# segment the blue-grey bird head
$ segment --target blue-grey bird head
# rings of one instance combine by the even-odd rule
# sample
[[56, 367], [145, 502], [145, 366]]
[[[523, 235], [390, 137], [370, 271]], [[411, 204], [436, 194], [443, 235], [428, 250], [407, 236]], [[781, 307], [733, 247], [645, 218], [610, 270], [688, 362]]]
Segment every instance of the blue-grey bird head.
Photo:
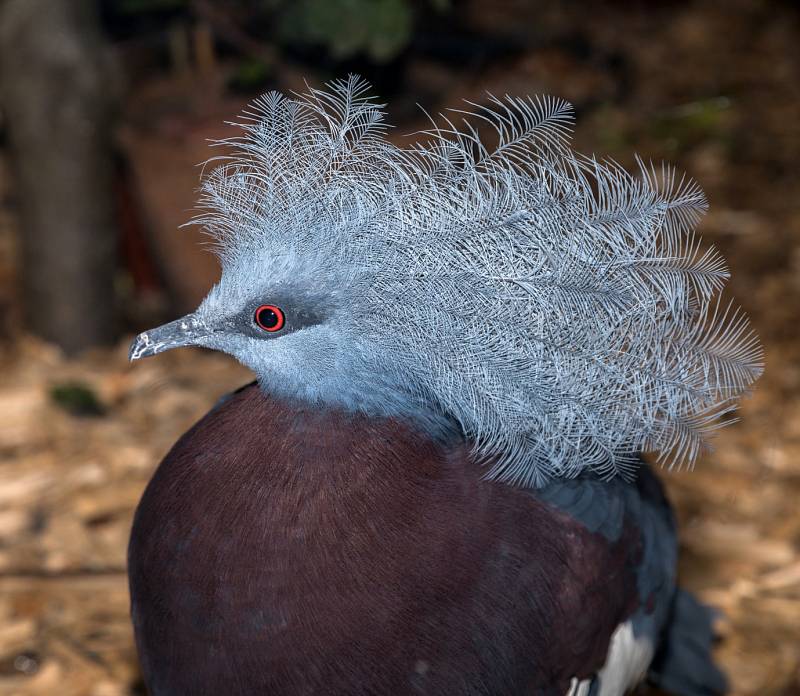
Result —
[[[655, 451], [670, 465], [693, 464], [707, 437], [762, 371], [762, 350], [744, 315], [718, 299], [729, 273], [715, 250], [701, 251], [693, 231], [707, 204], [699, 187], [665, 167], [640, 166], [637, 175], [570, 150], [571, 106], [555, 98], [488, 98], [488, 106], [470, 104], [475, 113], [458, 127], [449, 119], [425, 132], [420, 142], [403, 148], [386, 139], [382, 108], [365, 95], [367, 85], [353, 77], [301, 96], [264, 95], [241, 119], [242, 136], [215, 143], [226, 151], [203, 183], [198, 222], [210, 233], [222, 265], [221, 279], [193, 314], [138, 336], [131, 349], [132, 360], [181, 345], [197, 345], [227, 352], [253, 370], [267, 393], [374, 414], [415, 417], [433, 429], [455, 422], [490, 466], [487, 475], [530, 486], [591, 469], [609, 476], [621, 471], [642, 451]], [[494, 147], [484, 145], [478, 127], [493, 131]]]

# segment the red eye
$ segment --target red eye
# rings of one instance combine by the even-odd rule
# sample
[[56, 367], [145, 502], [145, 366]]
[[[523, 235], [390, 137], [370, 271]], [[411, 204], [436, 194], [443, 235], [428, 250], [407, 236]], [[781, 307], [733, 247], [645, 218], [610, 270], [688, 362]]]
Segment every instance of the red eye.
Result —
[[268, 332], [276, 332], [281, 330], [285, 323], [285, 316], [282, 310], [278, 307], [274, 305], [261, 305], [255, 310], [254, 319], [258, 327]]

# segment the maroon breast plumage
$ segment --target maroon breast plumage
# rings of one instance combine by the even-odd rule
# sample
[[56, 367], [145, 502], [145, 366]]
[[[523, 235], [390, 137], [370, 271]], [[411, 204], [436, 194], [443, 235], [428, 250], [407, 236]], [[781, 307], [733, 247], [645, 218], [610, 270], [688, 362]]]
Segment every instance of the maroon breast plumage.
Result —
[[595, 531], [534, 493], [483, 479], [481, 467], [470, 460], [465, 442], [440, 445], [406, 423], [271, 399], [250, 385], [210, 412], [176, 444], [158, 468], [137, 510], [129, 552], [133, 619], [145, 679], [153, 695], [283, 694], [439, 694], [565, 694], [573, 678], [588, 678], [603, 665], [612, 631], [638, 608], [637, 569], [643, 549], [636, 525], [626, 522], [615, 540]]

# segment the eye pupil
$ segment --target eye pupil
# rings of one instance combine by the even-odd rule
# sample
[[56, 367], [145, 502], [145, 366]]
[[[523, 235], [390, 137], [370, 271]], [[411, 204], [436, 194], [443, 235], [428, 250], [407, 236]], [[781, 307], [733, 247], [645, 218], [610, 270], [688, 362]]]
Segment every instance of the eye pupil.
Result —
[[274, 310], [270, 309], [262, 309], [259, 313], [258, 318], [258, 322], [262, 327], [267, 328], [273, 328], [278, 322], [278, 317]]
[[254, 319], [257, 325], [262, 329], [269, 332], [277, 332], [282, 328], [285, 322], [285, 318], [281, 309], [273, 305], [262, 305], [256, 310]]

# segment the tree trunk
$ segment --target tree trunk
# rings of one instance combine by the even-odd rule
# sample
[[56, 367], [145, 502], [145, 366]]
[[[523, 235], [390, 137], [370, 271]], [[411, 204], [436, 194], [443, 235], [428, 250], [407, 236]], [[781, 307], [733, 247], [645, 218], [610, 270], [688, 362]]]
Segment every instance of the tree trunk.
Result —
[[117, 234], [113, 204], [112, 93], [107, 57], [92, 0], [0, 0], [0, 98], [6, 118], [21, 226], [21, 297], [27, 327], [39, 336], [56, 343], [69, 353], [114, 340], [116, 326], [113, 284], [116, 267]]

